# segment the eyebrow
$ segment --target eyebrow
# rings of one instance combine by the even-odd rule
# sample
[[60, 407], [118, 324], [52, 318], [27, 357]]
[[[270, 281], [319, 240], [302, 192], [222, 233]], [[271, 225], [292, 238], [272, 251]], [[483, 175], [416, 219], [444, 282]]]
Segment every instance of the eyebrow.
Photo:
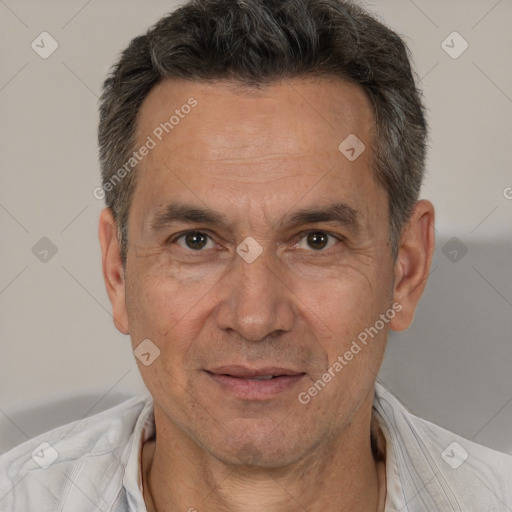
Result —
[[315, 209], [305, 209], [294, 212], [283, 220], [280, 224], [287, 224], [294, 226], [302, 224], [326, 222], [333, 223], [349, 229], [356, 233], [361, 231], [362, 225], [361, 216], [357, 210], [344, 203], [334, 203], [323, 208]]
[[[338, 202], [319, 208], [297, 210], [284, 217], [277, 225], [282, 228], [286, 226], [293, 227], [303, 224], [326, 222], [337, 224], [359, 234], [362, 228], [361, 215], [357, 210], [347, 204]], [[183, 222], [188, 223], [213, 225], [228, 229], [229, 223], [226, 216], [207, 208], [199, 208], [195, 206], [183, 203], [171, 203], [164, 210], [156, 213], [150, 224], [152, 230], [157, 232], [174, 223]]]
[[191, 223], [217, 225], [227, 228], [227, 220], [223, 215], [206, 208], [200, 208], [182, 203], [174, 203], [167, 206], [165, 210], [156, 214], [151, 223], [151, 230], [158, 231], [174, 223], [181, 222], [187, 222]]

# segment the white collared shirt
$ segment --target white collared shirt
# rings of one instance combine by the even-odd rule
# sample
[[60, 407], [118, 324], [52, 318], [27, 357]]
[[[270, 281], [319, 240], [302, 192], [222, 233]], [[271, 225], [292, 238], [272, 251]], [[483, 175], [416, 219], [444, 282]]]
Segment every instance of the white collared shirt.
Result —
[[[17, 446], [0, 457], [0, 512], [146, 512], [142, 491], [141, 468], [141, 449], [144, 442], [155, 435], [152, 397], [144, 394], [94, 416], [60, 427]], [[386, 439], [386, 512], [446, 512], [450, 511], [471, 512], [512, 512], [512, 456], [476, 444], [412, 414], [384, 387], [377, 382], [373, 412], [379, 423]]]

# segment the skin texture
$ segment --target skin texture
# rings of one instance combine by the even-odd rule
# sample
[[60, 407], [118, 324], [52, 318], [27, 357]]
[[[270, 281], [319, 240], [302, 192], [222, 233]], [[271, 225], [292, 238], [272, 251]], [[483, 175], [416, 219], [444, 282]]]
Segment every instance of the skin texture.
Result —
[[[143, 103], [138, 122], [138, 145], [192, 96], [198, 103], [144, 158], [137, 169], [138, 181], [130, 211], [126, 273], [121, 263], [115, 222], [108, 208], [101, 213], [99, 229], [104, 275], [117, 329], [131, 337], [133, 349], [149, 338], [161, 353], [148, 367], [138, 361], [140, 372], [155, 401], [156, 441], [144, 446], [144, 471], [154, 506], [160, 512], [194, 508], [200, 511], [318, 511], [327, 509], [353, 512], [377, 510], [378, 482], [369, 433], [375, 380], [384, 355], [388, 329], [403, 330], [409, 326], [428, 276], [434, 245], [434, 212], [430, 201], [419, 201], [402, 236], [397, 261], [392, 260], [389, 239], [387, 192], [377, 183], [370, 168], [374, 122], [370, 104], [362, 90], [353, 84], [320, 78], [289, 80], [267, 86], [259, 91], [242, 89], [226, 82], [196, 83], [168, 80], [156, 86]], [[292, 386], [268, 399], [242, 399], [215, 382], [206, 371], [224, 365], [240, 365], [251, 368], [280, 367], [306, 374]], [[402, 309], [305, 405], [298, 400], [350, 346], [363, 330], [373, 325], [396, 302]], [[213, 210], [226, 217], [226, 225], [186, 221], [151, 229], [156, 215], [175, 202]], [[293, 211], [323, 207], [342, 202], [356, 212], [357, 226], [323, 221], [291, 225], [286, 220]], [[349, 134], [355, 134], [367, 147], [355, 161], [349, 161], [337, 148]], [[235, 251], [250, 236], [262, 247], [262, 254], [250, 264]], [[200, 251], [180, 234], [196, 230], [208, 235]], [[307, 234], [313, 232], [326, 245], [319, 248]]]

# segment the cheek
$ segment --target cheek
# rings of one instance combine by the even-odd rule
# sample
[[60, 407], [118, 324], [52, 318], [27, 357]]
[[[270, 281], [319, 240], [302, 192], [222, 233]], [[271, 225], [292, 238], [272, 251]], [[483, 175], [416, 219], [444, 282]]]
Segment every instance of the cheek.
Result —
[[[304, 302], [303, 314], [316, 334], [315, 339], [322, 346], [322, 350], [327, 356], [327, 366], [319, 370], [314, 380], [322, 378], [322, 374], [330, 368], [334, 377], [325, 376], [334, 383], [329, 385], [330, 391], [325, 396], [338, 389], [353, 389], [354, 397], [358, 386], [366, 386], [374, 376], [369, 369], [375, 368], [376, 374], [384, 353], [388, 324], [381, 325], [380, 316], [390, 308], [389, 286], [377, 277], [382, 270], [366, 268], [364, 273], [359, 269], [345, 269], [341, 277], [316, 283], [316, 287], [302, 285], [302, 289], [297, 289], [297, 294]], [[376, 330], [374, 324], [379, 321]], [[364, 379], [363, 372], [368, 378]]]
[[[200, 296], [196, 287], [184, 287], [179, 279], [152, 273], [146, 268], [132, 269], [132, 278], [127, 280], [127, 292], [126, 297], [130, 326], [130, 336], [140, 374], [150, 392], [156, 397], [174, 396], [178, 403], [186, 402], [184, 381], [187, 369], [186, 359], [187, 353], [196, 339], [200, 327], [199, 322], [194, 321]], [[138, 352], [151, 352], [150, 364], [145, 364], [143, 358], [136, 357]], [[149, 348], [140, 349], [144, 340], [150, 340]], [[158, 354], [153, 361], [153, 354]]]
[[214, 287], [221, 274], [218, 269], [205, 265], [199, 273], [197, 269], [193, 270], [190, 265], [171, 264], [167, 255], [162, 252], [141, 257], [140, 254], [127, 279], [127, 294], [126, 298], [132, 336], [134, 332], [140, 335], [146, 336], [150, 334], [157, 338], [161, 338], [172, 334], [173, 330], [177, 329], [182, 320], [195, 316], [201, 308], [201, 304], [207, 292]]
[[376, 278], [377, 271], [371, 268], [364, 269], [344, 267], [338, 268], [336, 274], [312, 283], [311, 281], [300, 281], [295, 292], [312, 311], [316, 313], [318, 323], [323, 323], [330, 332], [344, 339], [370, 320], [378, 312], [381, 292], [379, 283]]
[[388, 323], [379, 323], [375, 329], [376, 322], [380, 322], [380, 315], [386, 312], [390, 307], [385, 285], [376, 279], [377, 273], [370, 274], [353, 271], [352, 273], [347, 271], [343, 279], [333, 280], [317, 287], [314, 292], [300, 294], [309, 305], [308, 321], [317, 335], [315, 341], [322, 346], [322, 350], [327, 356], [324, 368], [318, 368], [301, 391], [298, 399], [319, 422], [323, 416], [335, 429], [343, 422], [349, 421], [362, 400], [372, 388], [385, 350]]
[[178, 267], [151, 265], [149, 261], [141, 261], [139, 268], [133, 268], [127, 283], [127, 307], [130, 325], [130, 335], [134, 351], [142, 341], [148, 339], [156, 345], [159, 354], [157, 359], [148, 367], [137, 360], [138, 367], [145, 384], [154, 396], [183, 396], [180, 400], [187, 401], [187, 395], [183, 395], [189, 375], [187, 373], [191, 368], [190, 354], [195, 352], [202, 339], [201, 331], [204, 327], [205, 319], [210, 316], [214, 305], [211, 301], [219, 273], [212, 272], [203, 280], [189, 279], [186, 272], [181, 272]]

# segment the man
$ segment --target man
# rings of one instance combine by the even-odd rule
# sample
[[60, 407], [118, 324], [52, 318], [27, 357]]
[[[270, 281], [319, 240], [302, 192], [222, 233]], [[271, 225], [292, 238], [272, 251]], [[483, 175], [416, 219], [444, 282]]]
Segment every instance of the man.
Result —
[[376, 381], [389, 330], [407, 330], [426, 283], [434, 247], [434, 211], [431, 202], [418, 199], [424, 167], [426, 123], [404, 44], [397, 35], [354, 5], [335, 0], [229, 1], [191, 0], [130, 43], [104, 85], [99, 133], [103, 186], [107, 205], [99, 221], [104, 277], [117, 329], [129, 336], [150, 396], [135, 398], [101, 414], [55, 430], [15, 448], [0, 459], [0, 503], [2, 511], [304, 511], [512, 511], [512, 457], [475, 444], [412, 415]]

